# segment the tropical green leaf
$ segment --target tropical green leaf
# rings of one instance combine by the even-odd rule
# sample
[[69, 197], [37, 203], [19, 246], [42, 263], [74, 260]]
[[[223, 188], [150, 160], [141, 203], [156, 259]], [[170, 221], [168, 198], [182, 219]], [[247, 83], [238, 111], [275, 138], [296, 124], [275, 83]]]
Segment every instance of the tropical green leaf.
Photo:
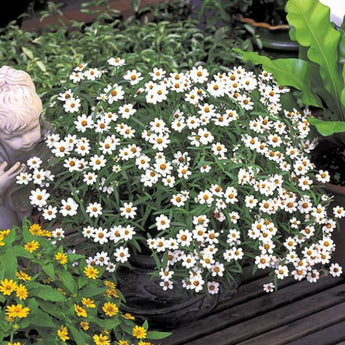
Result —
[[302, 101], [306, 104], [320, 107], [322, 103], [318, 96], [313, 92], [311, 83], [312, 77], [308, 62], [300, 59], [290, 58], [272, 60], [266, 56], [260, 55], [256, 52], [245, 52], [239, 49], [234, 49], [235, 52], [239, 53], [244, 61], [249, 61], [254, 64], [261, 64], [265, 70], [273, 74], [278, 83], [285, 86], [291, 86], [302, 92], [301, 97]]
[[310, 0], [306, 1], [296, 0], [289, 0], [286, 5], [287, 17], [289, 24], [294, 27], [295, 38], [301, 46], [308, 47], [307, 57], [313, 62], [317, 63], [320, 67], [320, 74], [323, 81], [324, 87], [334, 98], [334, 104], [326, 105], [336, 113], [343, 114], [343, 110], [340, 99], [344, 84], [339, 69], [338, 58], [339, 60], [338, 50], [338, 46], [340, 38], [340, 32], [335, 29], [331, 24], [330, 19], [330, 11], [329, 7], [324, 5], [317, 0]]
[[329, 136], [335, 133], [344, 133], [345, 131], [345, 121], [326, 121], [311, 117], [307, 120], [314, 126], [315, 126], [319, 133], [324, 136]]

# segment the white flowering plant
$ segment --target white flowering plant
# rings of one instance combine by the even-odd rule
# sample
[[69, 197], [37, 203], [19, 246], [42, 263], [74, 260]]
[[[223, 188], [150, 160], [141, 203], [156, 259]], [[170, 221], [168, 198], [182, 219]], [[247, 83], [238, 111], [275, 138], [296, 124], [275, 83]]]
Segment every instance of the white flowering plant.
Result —
[[282, 109], [281, 98], [289, 89], [280, 87], [267, 71], [248, 71], [242, 66], [235, 66], [228, 72], [211, 73], [206, 66], [198, 65], [187, 71], [169, 71], [156, 67], [146, 75], [120, 58], [110, 58], [107, 68], [91, 68], [85, 63], [75, 68], [51, 107], [46, 110], [46, 118], [54, 122], [57, 131], [47, 135], [46, 142], [52, 153], [47, 162], [34, 157], [28, 162], [28, 170], [18, 177], [18, 183], [31, 187], [30, 202], [61, 238], [65, 232], [73, 230], [82, 241], [76, 248], [88, 252], [88, 264], [104, 265], [108, 272], [114, 272], [119, 265], [129, 265], [131, 252], [148, 249], [156, 261], [155, 275], [160, 276], [162, 289], [172, 289], [177, 281], [187, 289], [216, 295], [222, 283], [231, 282], [248, 263], [254, 269], [271, 269], [273, 279], [265, 285], [265, 291], [272, 291], [280, 279], [290, 276], [316, 282], [323, 271], [340, 276], [342, 268], [331, 260], [335, 245], [331, 234], [337, 227], [337, 218], [344, 217], [345, 211], [340, 207], [330, 208], [332, 197], [323, 192], [322, 183], [329, 179], [328, 171], [316, 171], [309, 155], [315, 143], [309, 139], [308, 110]]

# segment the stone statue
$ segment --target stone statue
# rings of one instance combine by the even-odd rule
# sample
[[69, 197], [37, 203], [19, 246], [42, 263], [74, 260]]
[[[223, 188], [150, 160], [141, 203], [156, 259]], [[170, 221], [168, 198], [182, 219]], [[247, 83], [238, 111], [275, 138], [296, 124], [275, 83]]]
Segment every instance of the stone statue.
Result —
[[36, 92], [35, 86], [29, 74], [24, 71], [11, 68], [7, 66], [0, 67], [0, 229], [6, 229], [11, 228], [15, 225], [20, 225], [23, 218], [31, 216], [32, 208], [30, 205], [28, 196], [23, 189], [17, 190], [16, 177], [26, 169], [25, 162], [30, 158], [34, 156], [41, 157], [46, 154], [47, 150], [44, 140], [44, 122], [41, 118], [42, 108], [42, 103], [40, 98]]

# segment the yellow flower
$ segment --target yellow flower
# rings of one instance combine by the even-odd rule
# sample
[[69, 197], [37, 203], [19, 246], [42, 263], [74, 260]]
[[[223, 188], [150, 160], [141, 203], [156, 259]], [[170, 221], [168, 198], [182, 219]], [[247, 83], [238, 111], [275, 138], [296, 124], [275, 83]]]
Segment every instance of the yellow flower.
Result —
[[32, 253], [39, 248], [39, 243], [36, 241], [34, 240], [25, 244], [24, 249], [30, 253]]
[[104, 285], [112, 289], [115, 289], [116, 288], [116, 284], [114, 282], [107, 280], [105, 280], [104, 283]]
[[64, 290], [60, 288], [56, 288], [56, 290], [60, 292], [61, 294], [66, 295], [67, 295], [66, 291], [64, 291]]
[[28, 297], [28, 293], [27, 288], [23, 285], [21, 284], [17, 286], [16, 291], [16, 295], [20, 300], [24, 300]]
[[67, 263], [68, 259], [67, 260], [67, 255], [64, 253], [58, 252], [57, 254], [56, 252], [55, 258], [61, 265], [62, 263], [62, 265]]
[[152, 345], [152, 343], [151, 342], [147, 342], [141, 341], [137, 344], [140, 345]]
[[68, 331], [67, 327], [66, 327], [62, 325], [61, 325], [57, 332], [58, 337], [63, 341], [65, 342], [66, 340], [70, 339], [68, 335]]
[[1, 231], [0, 232], [0, 246], [4, 246], [5, 244], [6, 243], [2, 241], [6, 238], [5, 237], [10, 233], [10, 230], [3, 230]]
[[111, 281], [107, 280], [105, 282], [104, 280], [104, 285], [108, 287], [108, 288], [105, 293], [106, 296], [110, 297], [119, 298], [118, 292], [117, 292], [115, 283]]
[[19, 342], [12, 343], [8, 342], [7, 345], [21, 345], [21, 343]]
[[135, 320], [135, 317], [129, 313], [126, 313], [122, 315], [123, 317], [129, 320]]
[[128, 341], [124, 340], [119, 340], [118, 343], [118, 345], [130, 345], [130, 343]]
[[40, 236], [42, 232], [42, 229], [40, 225], [38, 224], [32, 224], [29, 229], [30, 233], [35, 236]]
[[136, 325], [133, 329], [132, 334], [132, 335], [138, 339], [141, 339], [146, 338], [147, 332], [145, 328], [141, 326]]
[[41, 235], [41, 236], [46, 237], [52, 237], [52, 232], [47, 230], [42, 230]]
[[103, 305], [102, 309], [106, 315], [112, 317], [116, 315], [119, 311], [119, 310], [116, 304], [111, 302], [107, 302]]
[[84, 306], [88, 308], [95, 308], [96, 306], [93, 300], [89, 298], [83, 297], [81, 301]]
[[4, 231], [0, 231], [0, 246], [4, 246], [5, 245], [5, 241], [4, 243], [3, 241], [5, 237], [4, 233], [2, 232]]
[[89, 328], [89, 323], [87, 322], [82, 322], [84, 321], [80, 322], [80, 326], [82, 327], [84, 331], [87, 331]]
[[6, 313], [7, 317], [14, 319], [15, 318], [23, 318], [27, 317], [30, 310], [28, 307], [24, 307], [20, 304], [18, 304], [16, 305], [7, 306], [6, 309]]
[[12, 280], [5, 279], [1, 281], [0, 280], [1, 285], [0, 286], [0, 292], [4, 295], [9, 295], [14, 291], [15, 291], [17, 287], [17, 283]]
[[96, 345], [110, 345], [110, 341], [108, 337], [108, 336], [100, 334], [99, 336], [94, 334], [93, 339]]
[[16, 272], [16, 277], [20, 280], [26, 281], [30, 281], [31, 280], [31, 276], [30, 276], [23, 271], [22, 270], [18, 272]]
[[77, 315], [77, 316], [86, 317], [87, 317], [87, 313], [85, 309], [77, 304], [74, 304], [74, 310]]
[[87, 277], [91, 279], [95, 279], [99, 277], [98, 276], [99, 272], [97, 268], [90, 266], [88, 266], [84, 268], [84, 273]]

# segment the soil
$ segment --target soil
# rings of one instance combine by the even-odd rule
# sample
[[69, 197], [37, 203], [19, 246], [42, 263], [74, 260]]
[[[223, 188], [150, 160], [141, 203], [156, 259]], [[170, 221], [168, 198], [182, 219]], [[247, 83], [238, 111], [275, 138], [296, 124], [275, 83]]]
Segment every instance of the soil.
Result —
[[345, 145], [339, 146], [334, 143], [327, 141], [321, 141], [314, 150], [312, 157], [312, 160], [318, 170], [327, 170], [331, 176], [331, 180], [330, 183], [338, 185], [345, 186]]

